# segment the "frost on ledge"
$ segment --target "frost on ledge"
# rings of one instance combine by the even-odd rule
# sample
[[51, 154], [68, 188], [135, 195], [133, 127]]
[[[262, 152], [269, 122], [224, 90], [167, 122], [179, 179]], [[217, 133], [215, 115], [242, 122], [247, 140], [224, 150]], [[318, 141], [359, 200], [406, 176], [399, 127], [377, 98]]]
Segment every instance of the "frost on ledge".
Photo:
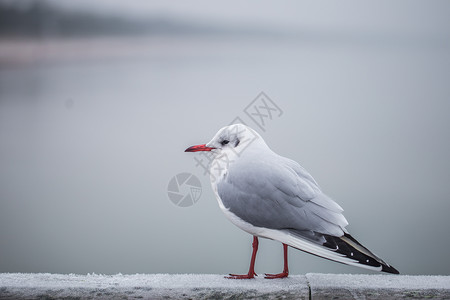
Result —
[[109, 299], [113, 298], [128, 299], [220, 299], [224, 298], [243, 299], [263, 298], [270, 299], [308, 299], [312, 298], [325, 299], [339, 298], [352, 299], [376, 299], [419, 298], [450, 299], [450, 276], [418, 276], [396, 275], [366, 275], [320, 274], [292, 275], [287, 278], [271, 280], [265, 279], [261, 276], [253, 280], [232, 280], [226, 279], [221, 275], [187, 274], [172, 275], [168, 274], [104, 275], [49, 274], [39, 273], [35, 274], [19, 273], [1, 273], [0, 278], [0, 299]]

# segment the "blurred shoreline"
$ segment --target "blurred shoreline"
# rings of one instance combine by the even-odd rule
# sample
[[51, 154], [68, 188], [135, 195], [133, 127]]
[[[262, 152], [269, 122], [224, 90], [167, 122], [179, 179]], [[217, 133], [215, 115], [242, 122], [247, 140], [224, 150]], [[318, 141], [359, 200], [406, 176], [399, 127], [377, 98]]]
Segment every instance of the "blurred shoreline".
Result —
[[[154, 59], [162, 61], [168, 57], [174, 58], [207, 60], [211, 58], [218, 59], [222, 57], [235, 57], [250, 52], [248, 58], [269, 54], [274, 49], [284, 49], [289, 52], [291, 48], [296, 48], [295, 44], [304, 43], [298, 40], [289, 38], [274, 38], [247, 36], [227, 36], [219, 35], [215, 36], [193, 35], [182, 36], [166, 35], [122, 35], [118, 36], [55, 37], [37, 38], [0, 37], [0, 68], [31, 67], [48, 65], [84, 62], [99, 62], [117, 60], [141, 60]], [[261, 49], [255, 52], [255, 47]], [[293, 46], [284, 47], [288, 44]]]
[[338, 49], [361, 48], [384, 50], [409, 51], [420, 51], [424, 50], [436, 52], [449, 51], [450, 45], [450, 39], [446, 37], [397, 37], [393, 36], [381, 39], [363, 37], [356, 34], [318, 35], [313, 38], [311, 34], [294, 33], [278, 36], [226, 35], [167, 35], [163, 34], [133, 35], [80, 36], [60, 37], [0, 37], [0, 68], [34, 67], [39, 66], [61, 64], [100, 62], [127, 60], [163, 59], [168, 57], [177, 58], [203, 59], [241, 56], [243, 52], [252, 54], [245, 58], [250, 59], [255, 56], [259, 57], [269, 55], [274, 50], [291, 53], [300, 47], [309, 48], [325, 47], [332, 51]]
[[[161, 45], [161, 38], [149, 37], [125, 37], [81, 37], [59, 38], [0, 38], [0, 67], [21, 67], [41, 65], [52, 63], [72, 63], [84, 61], [99, 61], [115, 59], [121, 59], [139, 56], [140, 57], [154, 54], [157, 49], [156, 45]], [[168, 39], [163, 39], [166, 43]]]

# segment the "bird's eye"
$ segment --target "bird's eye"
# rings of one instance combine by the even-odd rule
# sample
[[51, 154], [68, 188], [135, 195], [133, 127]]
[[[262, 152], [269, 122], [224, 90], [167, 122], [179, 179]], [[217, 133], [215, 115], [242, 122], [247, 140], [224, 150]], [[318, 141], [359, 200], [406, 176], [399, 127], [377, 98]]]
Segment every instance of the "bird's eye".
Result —
[[229, 141], [227, 140], [223, 140], [221, 143], [221, 145], [225, 145], [229, 143]]

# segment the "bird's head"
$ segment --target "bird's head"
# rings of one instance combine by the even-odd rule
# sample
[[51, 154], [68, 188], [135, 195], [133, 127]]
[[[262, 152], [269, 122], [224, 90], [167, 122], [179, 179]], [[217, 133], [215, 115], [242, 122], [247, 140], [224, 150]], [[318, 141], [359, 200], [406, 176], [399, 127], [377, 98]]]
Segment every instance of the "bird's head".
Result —
[[235, 152], [239, 152], [247, 146], [251, 142], [259, 138], [260, 138], [259, 134], [252, 129], [242, 124], [234, 124], [222, 128], [218, 131], [211, 141], [206, 144], [192, 146], [186, 149], [185, 152], [211, 151], [220, 152], [230, 150], [234, 150]]

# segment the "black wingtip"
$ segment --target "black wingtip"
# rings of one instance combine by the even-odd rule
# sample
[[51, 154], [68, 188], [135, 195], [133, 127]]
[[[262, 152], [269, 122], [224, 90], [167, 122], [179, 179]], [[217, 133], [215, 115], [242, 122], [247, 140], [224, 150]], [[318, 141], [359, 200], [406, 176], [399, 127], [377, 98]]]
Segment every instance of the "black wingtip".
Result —
[[391, 266], [387, 265], [382, 265], [382, 272], [384, 272], [394, 274], [400, 274], [400, 272], [398, 270]]
[[[378, 258], [378, 261], [382, 267], [382, 270], [380, 271], [393, 274], [400, 274], [400, 272], [398, 270], [384, 262], [384, 261]], [[348, 238], [357, 244], [365, 249], [371, 254], [375, 257], [377, 257], [376, 255], [371, 252], [348, 233], [345, 233], [344, 236]]]
[[327, 241], [322, 245], [351, 259], [358, 261], [359, 264], [371, 267], [379, 268], [378, 271], [394, 274], [399, 274], [399, 271], [385, 262], [374, 254], [355, 239], [349, 234], [345, 233], [343, 237], [338, 237], [327, 235], [323, 235]]

